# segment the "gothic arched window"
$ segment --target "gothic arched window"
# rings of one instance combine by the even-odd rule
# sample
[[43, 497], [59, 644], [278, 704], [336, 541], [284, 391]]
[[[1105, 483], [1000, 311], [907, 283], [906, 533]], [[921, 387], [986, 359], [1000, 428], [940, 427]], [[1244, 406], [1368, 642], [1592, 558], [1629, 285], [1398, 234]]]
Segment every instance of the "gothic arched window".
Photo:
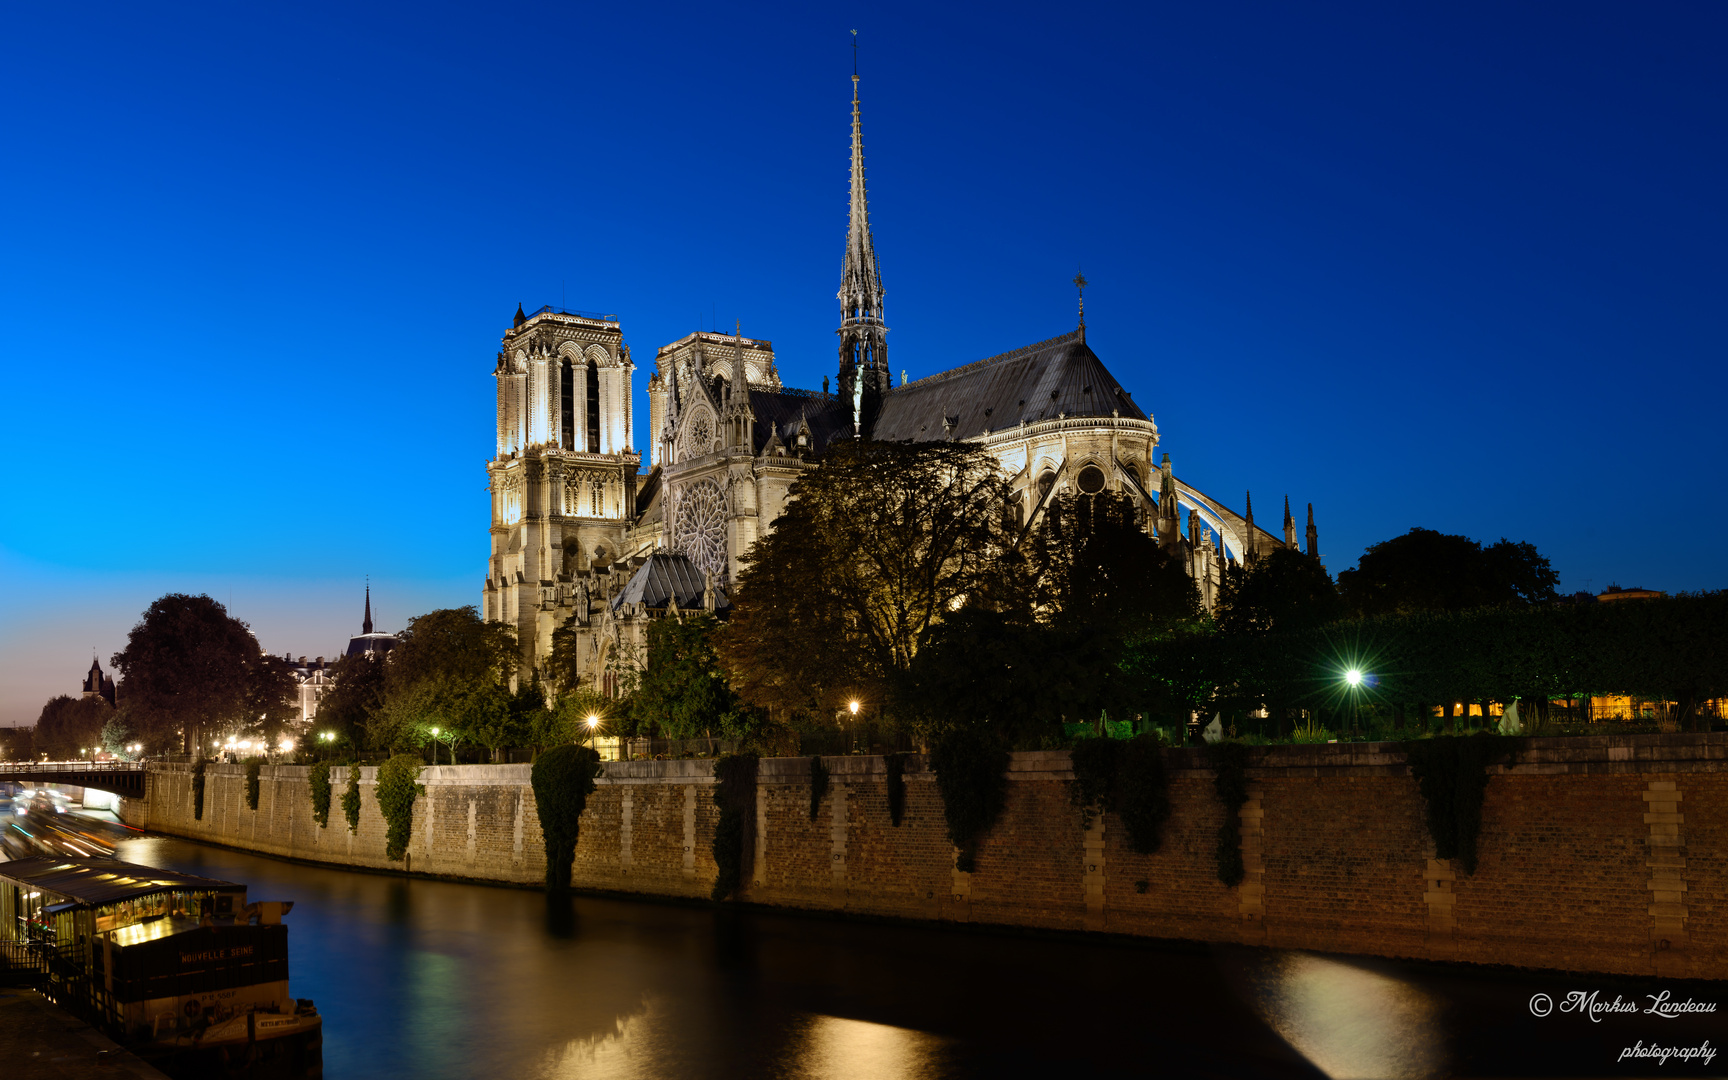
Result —
[[600, 430], [600, 399], [597, 366], [591, 357], [585, 366], [587, 409], [587, 447], [590, 452], [597, 453], [601, 452]]
[[561, 447], [566, 450], [573, 450], [575, 446], [574, 379], [574, 367], [570, 359], [566, 358], [560, 363], [560, 385]]

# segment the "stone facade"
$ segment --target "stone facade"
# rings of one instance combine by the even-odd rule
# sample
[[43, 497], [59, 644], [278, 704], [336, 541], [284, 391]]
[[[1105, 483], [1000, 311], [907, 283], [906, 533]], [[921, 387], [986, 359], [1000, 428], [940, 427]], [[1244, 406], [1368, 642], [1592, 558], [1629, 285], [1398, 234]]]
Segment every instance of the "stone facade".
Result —
[[[1433, 857], [1420, 796], [1397, 743], [1259, 748], [1249, 762], [1250, 801], [1242, 810], [1245, 881], [1233, 888], [1217, 881], [1215, 843], [1223, 812], [1199, 750], [1168, 751], [1172, 812], [1157, 854], [1136, 854], [1113, 814], [1084, 831], [1068, 793], [1066, 752], [1014, 754], [1006, 811], [980, 847], [974, 873], [955, 872], [937, 785], [918, 757], [908, 759], [903, 822], [891, 824], [883, 758], [829, 757], [830, 791], [811, 820], [808, 758], [762, 760], [754, 834], [747, 842], [744, 901], [789, 908], [1495, 964], [1563, 970], [1721, 979], [1728, 973], [1728, 859], [1728, 735], [1670, 735], [1529, 740], [1513, 765], [1491, 767], [1474, 876]], [[424, 770], [408, 859], [394, 864], [384, 858], [384, 826], [373, 793], [374, 768], [363, 768], [361, 829], [351, 836], [336, 806], [326, 830], [313, 823], [305, 767], [265, 767], [258, 811], [246, 809], [244, 766], [209, 765], [204, 820], [194, 821], [186, 765], [152, 766], [145, 799], [123, 801], [122, 818], [152, 831], [324, 863], [523, 885], [543, 883], [545, 860], [528, 765], [436, 767]], [[583, 889], [686, 898], [706, 898], [717, 873], [712, 848], [717, 819], [709, 761], [608, 762], [584, 813], [572, 882]], [[331, 781], [339, 799], [347, 772], [336, 768]]]
[[[617, 594], [653, 553], [685, 559], [723, 591], [739, 574], [747, 550], [773, 527], [797, 479], [839, 439], [971, 441], [985, 447], [1014, 485], [1014, 513], [1027, 528], [1062, 494], [1109, 492], [1133, 499], [1147, 528], [1189, 569], [1208, 608], [1216, 600], [1226, 562], [1243, 563], [1279, 547], [1299, 548], [1287, 499], [1282, 538], [1254, 525], [1251, 503], [1239, 514], [1174, 475], [1155, 423], [1087, 344], [1083, 313], [1076, 330], [1036, 344], [895, 385], [889, 363], [883, 279], [870, 228], [857, 83], [854, 79], [849, 221], [840, 282], [837, 377], [818, 391], [783, 386], [771, 341], [713, 332], [692, 333], [659, 349], [647, 387], [652, 467], [638, 485], [629, 429], [632, 367], [617, 319], [546, 310], [517, 317], [497, 361], [498, 456], [492, 463], [492, 552], [485, 589], [485, 617], [509, 622], [519, 631], [525, 667], [541, 663], [559, 626], [577, 628], [584, 680], [605, 687], [613, 660], [640, 648], [648, 620], [667, 614], [667, 604], [622, 608]], [[1310, 506], [1307, 551], [1318, 553]], [[669, 608], [690, 606], [688, 593]]]

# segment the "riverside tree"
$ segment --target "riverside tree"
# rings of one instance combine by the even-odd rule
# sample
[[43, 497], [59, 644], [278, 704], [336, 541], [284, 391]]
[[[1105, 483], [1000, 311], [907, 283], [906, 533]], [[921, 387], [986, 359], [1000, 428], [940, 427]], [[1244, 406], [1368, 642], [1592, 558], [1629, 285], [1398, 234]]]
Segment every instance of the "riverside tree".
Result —
[[793, 713], [826, 714], [850, 699], [883, 700], [893, 678], [906, 671], [940, 619], [972, 598], [995, 591], [1003, 569], [1001, 556], [1018, 539], [1003, 517], [1012, 492], [993, 459], [981, 448], [967, 443], [901, 443], [866, 440], [833, 444], [818, 467], [799, 479], [773, 531], [751, 548], [739, 581], [735, 612], [715, 647], [741, 697], [781, 718]]
[[264, 654], [245, 623], [231, 617], [223, 606], [206, 595], [167, 594], [153, 603], [130, 632], [126, 647], [111, 658], [122, 679], [122, 697], [127, 723], [152, 750], [176, 744], [187, 753], [205, 747], [208, 732], [257, 729], [269, 739], [289, 713], [293, 682], [285, 661]]

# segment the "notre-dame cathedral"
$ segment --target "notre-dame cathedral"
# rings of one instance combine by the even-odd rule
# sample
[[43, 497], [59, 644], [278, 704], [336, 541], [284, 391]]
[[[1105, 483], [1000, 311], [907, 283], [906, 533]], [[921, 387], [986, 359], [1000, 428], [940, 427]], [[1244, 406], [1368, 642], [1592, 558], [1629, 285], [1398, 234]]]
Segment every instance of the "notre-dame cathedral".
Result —
[[[633, 361], [617, 317], [544, 308], [529, 316], [519, 307], [497, 358], [497, 453], [490, 463], [491, 543], [482, 614], [517, 628], [525, 666], [538, 666], [551, 650], [554, 630], [572, 626], [584, 679], [610, 693], [621, 664], [639, 663], [648, 621], [683, 611], [724, 609], [744, 552], [773, 526], [796, 479], [837, 439], [964, 440], [985, 445], [1012, 479], [1022, 522], [1030, 526], [1063, 491], [1126, 493], [1143, 508], [1149, 531], [1183, 558], [1208, 608], [1216, 601], [1224, 561], [1240, 563], [1299, 541], [1286, 499], [1282, 538], [1255, 526], [1250, 501], [1239, 514], [1174, 476], [1168, 454], [1157, 458], [1158, 428], [1087, 344], [1083, 306], [1077, 330], [896, 386], [889, 361], [883, 282], [869, 226], [857, 75], [853, 76], [849, 222], [840, 283], [839, 363], [834, 389], [802, 390], [782, 385], [770, 341], [710, 332], [697, 332], [660, 348], [646, 386], [652, 442], [648, 473], [633, 442]], [[1308, 554], [1318, 553], [1311, 503], [1306, 535]]]

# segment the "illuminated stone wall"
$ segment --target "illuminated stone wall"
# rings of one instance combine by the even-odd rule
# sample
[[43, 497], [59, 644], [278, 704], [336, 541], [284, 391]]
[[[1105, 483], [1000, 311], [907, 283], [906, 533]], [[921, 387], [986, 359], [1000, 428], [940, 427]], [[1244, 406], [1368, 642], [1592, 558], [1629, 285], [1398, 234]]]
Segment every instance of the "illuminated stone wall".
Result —
[[[1159, 853], [1136, 855], [1111, 815], [1084, 832], [1068, 796], [1065, 752], [1014, 754], [1007, 811], [980, 849], [976, 873], [955, 873], [934, 777], [910, 759], [903, 824], [891, 825], [881, 757], [827, 758], [831, 788], [811, 820], [807, 758], [763, 760], [744, 900], [770, 905], [903, 917], [1616, 973], [1728, 978], [1728, 927], [1716, 916], [1728, 903], [1728, 736], [1718, 734], [1531, 740], [1515, 765], [1491, 769], [1476, 874], [1433, 859], [1419, 795], [1395, 743], [1259, 748], [1249, 770], [1250, 800], [1241, 811], [1246, 881], [1229, 889], [1216, 880], [1215, 839], [1223, 812], [1198, 751], [1170, 752], [1172, 813]], [[335, 803], [327, 830], [313, 823], [305, 767], [265, 768], [258, 811], [245, 807], [243, 766], [208, 766], [205, 820], [193, 822], [187, 766], [155, 767], [145, 799], [124, 802], [122, 816], [136, 826], [267, 854], [489, 882], [537, 885], [544, 879], [544, 854], [527, 765], [442, 767], [425, 769], [408, 860], [392, 864], [383, 857], [384, 825], [372, 794], [373, 768], [364, 768], [361, 829], [350, 836], [338, 805], [346, 770], [333, 770]], [[609, 763], [585, 815], [573, 880], [580, 889], [706, 898], [716, 873], [711, 847], [718, 816], [706, 760]]]

